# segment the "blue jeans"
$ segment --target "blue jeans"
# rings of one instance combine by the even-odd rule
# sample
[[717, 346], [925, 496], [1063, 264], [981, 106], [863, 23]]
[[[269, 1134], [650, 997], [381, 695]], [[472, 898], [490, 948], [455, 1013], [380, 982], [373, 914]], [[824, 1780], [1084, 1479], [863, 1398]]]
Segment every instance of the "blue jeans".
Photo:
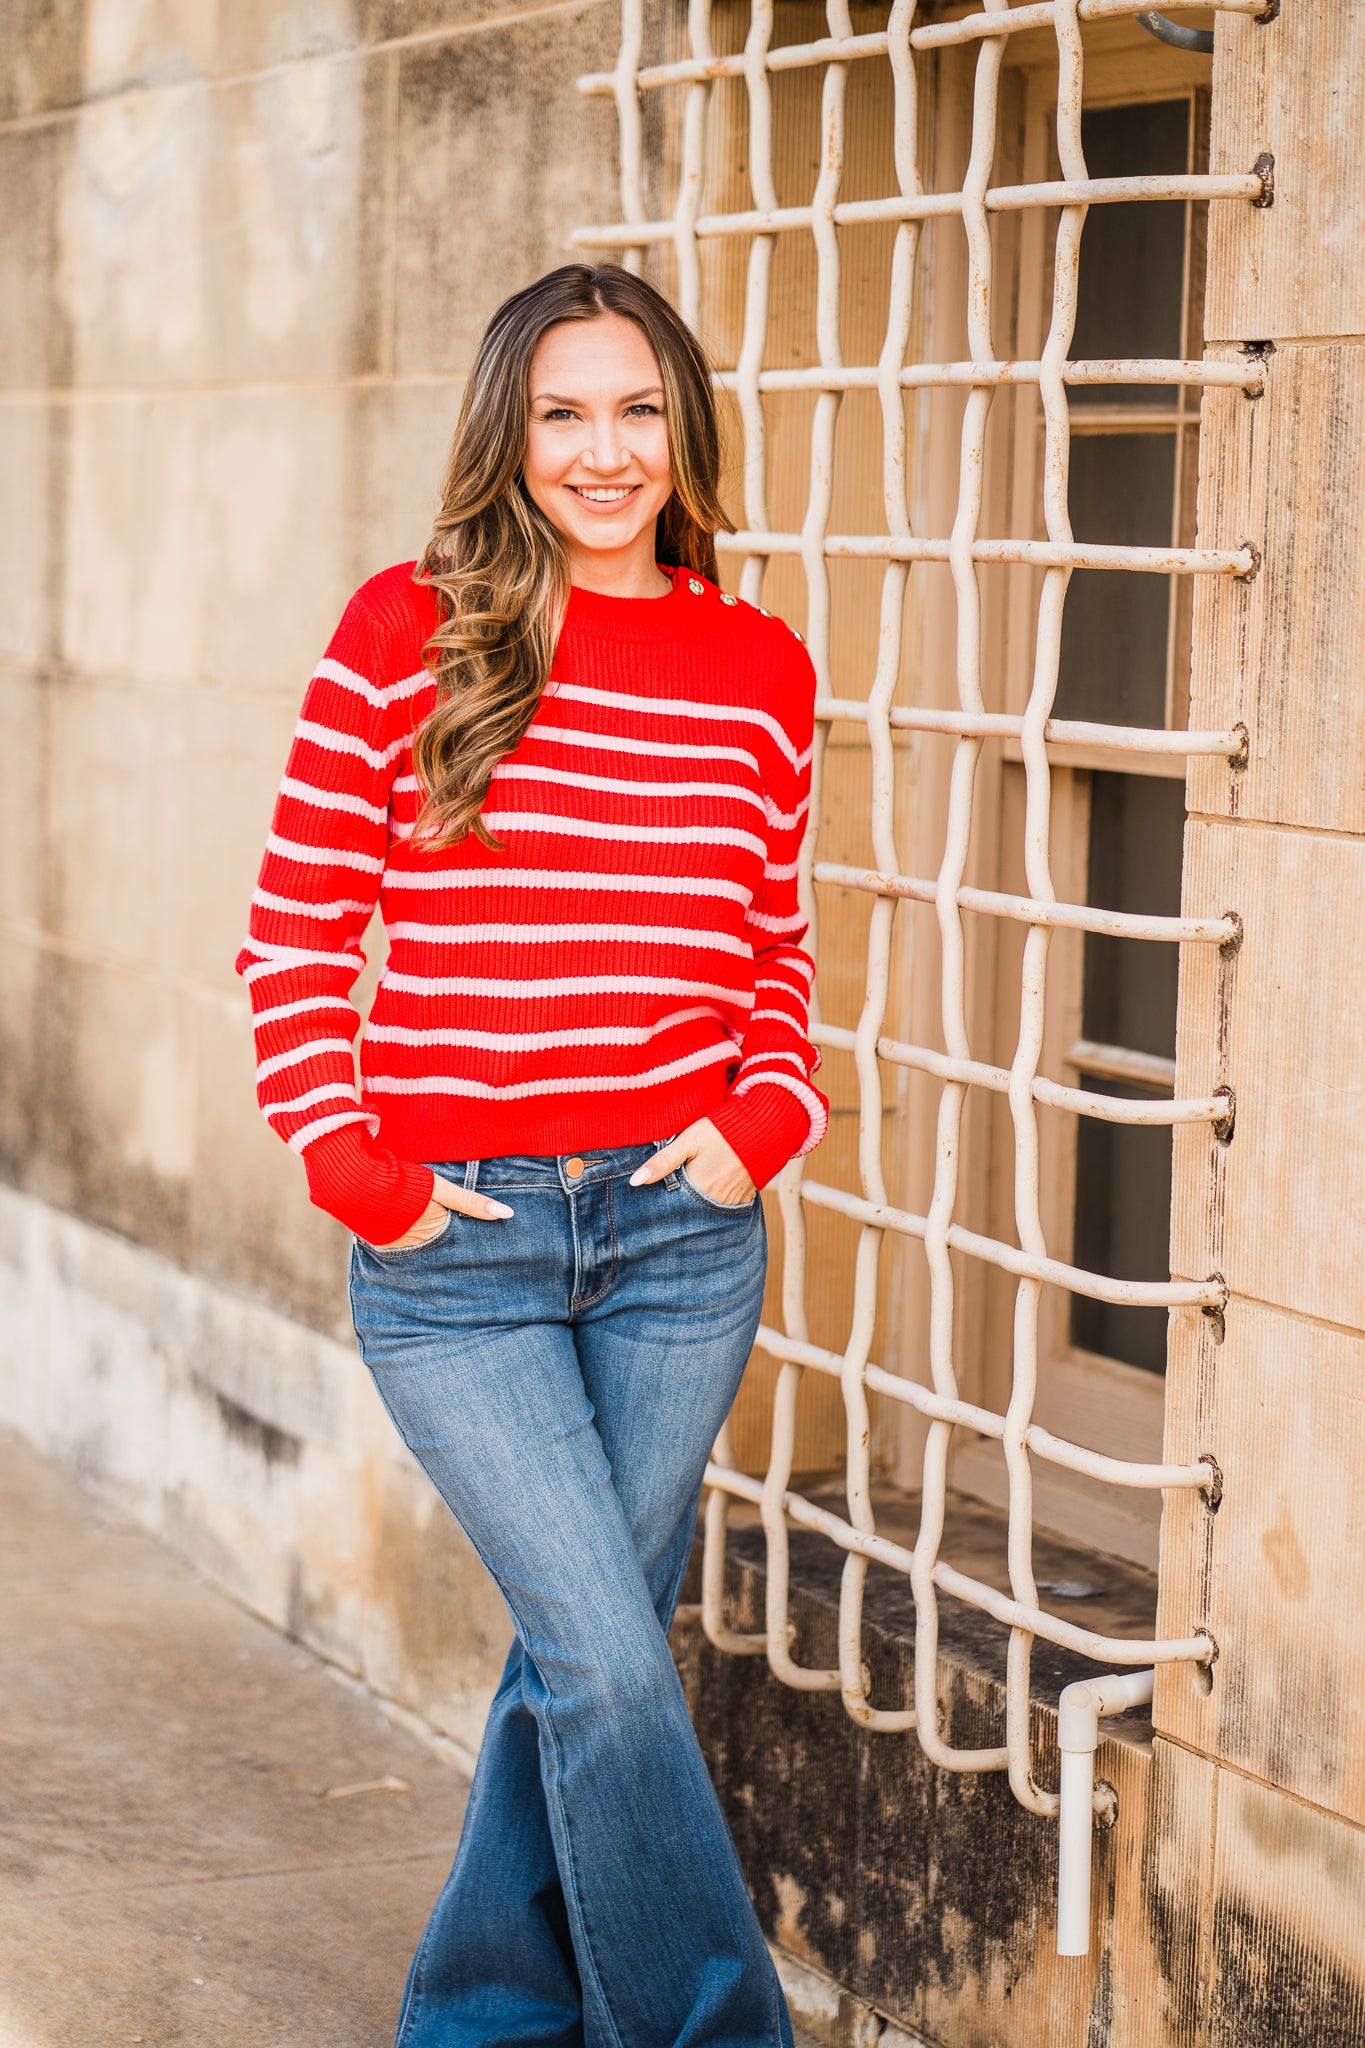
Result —
[[410, 1967], [398, 2027], [397, 2048], [791, 2048], [790, 2022], [730, 1836], [694, 1734], [666, 1637], [690, 1551], [705, 1460], [736, 1391], [760, 1316], [767, 1252], [761, 1203], [727, 1207], [702, 1196], [682, 1173], [634, 1190], [627, 1178], [657, 1147], [640, 1144], [589, 1155], [575, 1178], [565, 1158], [522, 1156], [436, 1165], [444, 1176], [507, 1201], [515, 1217], [493, 1222], [455, 1214], [433, 1243], [402, 1253], [354, 1244], [350, 1303], [361, 1352], [393, 1421], [498, 1582], [517, 1634], [492, 1706], [457, 1855]]

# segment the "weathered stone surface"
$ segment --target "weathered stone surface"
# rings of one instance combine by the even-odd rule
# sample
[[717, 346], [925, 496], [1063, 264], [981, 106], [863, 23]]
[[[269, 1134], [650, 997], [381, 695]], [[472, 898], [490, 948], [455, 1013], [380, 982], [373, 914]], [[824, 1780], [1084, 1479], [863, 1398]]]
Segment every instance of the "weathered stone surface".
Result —
[[1236, 204], [1211, 207], [1208, 262], [1210, 285], [1205, 330], [1212, 341], [1365, 333], [1365, 260], [1357, 212], [1359, 137], [1365, 121], [1365, 15], [1340, 0], [1301, 0], [1263, 23], [1232, 16], [1220, 23], [1215, 53], [1212, 173], [1246, 172], [1264, 152], [1275, 157], [1275, 201], [1269, 209]]
[[81, 383], [149, 384], [169, 380], [319, 378], [372, 369], [373, 323], [362, 319], [362, 257], [381, 231], [366, 235], [366, 214], [383, 206], [383, 128], [372, 107], [367, 123], [367, 61], [359, 55], [345, 59], [314, 58], [214, 88], [195, 81], [162, 85], [90, 102], [80, 109], [62, 188], [57, 276], [61, 305], [73, 331], [74, 376]]
[[357, 29], [358, 0], [233, 0], [230, 6], [205, 7], [196, 0], [85, 0], [84, 51], [85, 87], [88, 94], [105, 94], [191, 78], [211, 78], [328, 55], [355, 46]]
[[[1199, 1933], [1210, 1884], [1213, 1766], [1166, 1743], [1145, 1743], [1140, 1723], [1101, 1745], [1099, 1770], [1119, 1791], [1119, 1825], [1096, 1839], [1094, 1950], [1085, 1961], [1055, 1956], [1056, 1827], [1019, 1807], [1002, 1774], [940, 1773], [927, 1762], [915, 1736], [861, 1731], [834, 1694], [794, 1694], [773, 1680], [763, 1660], [720, 1656], [690, 1624], [676, 1636], [688, 1698], [766, 1930], [787, 1951], [837, 1976], [858, 1997], [934, 2042], [985, 2048], [1029, 2040], [1090, 2041], [1111, 2048], [1178, 2048], [1202, 2038], [1204, 1987]], [[941, 1733], [958, 1747], [1000, 1742], [1003, 1723], [1003, 1635], [970, 1611], [944, 1599], [939, 1692]], [[902, 1578], [873, 1566], [867, 1582], [864, 1641], [876, 1705], [910, 1703], [914, 1603]], [[838, 1562], [818, 1538], [793, 1535], [792, 1613], [800, 1662], [827, 1665], [837, 1659]], [[1033, 1752], [1041, 1781], [1056, 1783], [1054, 1700], [1060, 1687], [1083, 1672], [1082, 1660], [1036, 1644]], [[762, 1539], [749, 1529], [731, 1535], [730, 1626], [749, 1630], [762, 1623]]]
[[[1263, 559], [1255, 578], [1200, 577], [1194, 596], [1195, 644], [1205, 651], [1194, 671], [1190, 724], [1225, 731], [1240, 721], [1248, 729], [1247, 765], [1232, 770], [1216, 757], [1190, 763], [1189, 806], [1194, 812], [1360, 834], [1365, 828], [1365, 723], [1356, 714], [1365, 619], [1365, 551], [1343, 541], [1365, 526], [1365, 480], [1358, 454], [1365, 434], [1365, 346], [1356, 340], [1281, 343], [1264, 361], [1265, 393], [1254, 401], [1233, 390], [1205, 395], [1199, 521], [1201, 545], [1238, 547], [1251, 539]], [[1241, 350], [1222, 349], [1223, 359], [1246, 361]]]
[[1365, 1921], [1365, 1833], [1232, 1773], [1219, 1772], [1216, 1861], [1211, 1924], [1211, 2007], [1207, 2040], [1212, 2048], [1356, 2048], [1365, 2035], [1365, 1970], [1359, 1933]]
[[1178, 1032], [1179, 1087], [1195, 1095], [1229, 1081], [1237, 1093], [1232, 1142], [1221, 1145], [1206, 1126], [1176, 1127], [1172, 1270], [1191, 1277], [1221, 1271], [1234, 1292], [1359, 1330], [1365, 1326], [1365, 1279], [1355, 1230], [1334, 1227], [1340, 1218], [1365, 1216], [1365, 1096], [1358, 1085], [1365, 1052], [1358, 938], [1365, 909], [1365, 839], [1192, 820], [1186, 832], [1184, 902], [1187, 915], [1241, 915], [1245, 934], [1231, 960], [1209, 945], [1187, 947], [1182, 967]]
[[400, 76], [395, 366], [403, 374], [451, 374], [467, 370], [484, 323], [504, 296], [576, 254], [567, 244], [573, 226], [616, 216], [615, 117], [610, 102], [580, 97], [573, 82], [580, 70], [611, 68], [619, 24], [616, 12], [602, 0], [403, 52]]
[[6, 199], [0, 214], [0, 387], [23, 387], [35, 392], [67, 383], [71, 372], [71, 344], [66, 309], [56, 280], [60, 254], [58, 204], [62, 178], [73, 154], [72, 125], [64, 121], [34, 129], [0, 134], [0, 187]]
[[1162, 1587], [1161, 1632], [1180, 1635], [1205, 1625], [1220, 1647], [1210, 1690], [1179, 1668], [1162, 1673], [1157, 1700], [1157, 1724], [1185, 1743], [1357, 1823], [1365, 1823], [1365, 1671], [1355, 1631], [1342, 1625], [1342, 1588], [1365, 1575], [1365, 1514], [1358, 1480], [1365, 1454], [1365, 1337], [1235, 1297], [1200, 1413], [1192, 1412], [1201, 1374], [1184, 1337], [1178, 1347], [1168, 1442], [1172, 1455], [1188, 1459], [1213, 1446], [1223, 1477], [1224, 1495], [1215, 1517], [1196, 1501], [1171, 1514]]
[[0, 14], [0, 121], [27, 117], [74, 104], [82, 92], [82, 33], [90, 0], [10, 0]]
[[[510, 1633], [502, 1603], [471, 1549], [398, 1440], [349, 1339], [321, 1335], [238, 1292], [214, 1285], [143, 1248], [149, 1233], [145, 1218], [131, 1220], [142, 1245], [70, 1214], [0, 1188], [0, 1419], [13, 1424], [270, 1621], [412, 1707], [470, 1753], [476, 1744]], [[339, 1287], [331, 1327], [345, 1312]]]

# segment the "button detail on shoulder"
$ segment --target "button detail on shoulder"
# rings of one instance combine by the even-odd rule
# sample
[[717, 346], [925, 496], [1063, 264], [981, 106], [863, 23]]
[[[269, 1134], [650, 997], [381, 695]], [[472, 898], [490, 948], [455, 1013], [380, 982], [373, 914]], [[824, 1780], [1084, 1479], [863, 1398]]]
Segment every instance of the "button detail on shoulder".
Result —
[[722, 592], [720, 596], [720, 601], [727, 606], [733, 607], [737, 605], [738, 601], [736, 597], [732, 594], [727, 592]]
[[705, 587], [703, 582], [694, 577], [689, 579], [688, 586], [691, 593], [695, 595], [703, 595]]

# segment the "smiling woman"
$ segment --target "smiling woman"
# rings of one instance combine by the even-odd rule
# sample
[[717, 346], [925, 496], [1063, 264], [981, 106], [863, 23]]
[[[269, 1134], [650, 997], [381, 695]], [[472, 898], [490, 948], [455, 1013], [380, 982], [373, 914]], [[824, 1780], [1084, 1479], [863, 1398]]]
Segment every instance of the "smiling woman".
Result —
[[[825, 1130], [807, 1021], [812, 972], [794, 878], [810, 792], [815, 676], [798, 636], [715, 583], [718, 441], [711, 376], [694, 338], [658, 293], [620, 270], [570, 266], [511, 298], [491, 320], [466, 392], [435, 532], [421, 562], [381, 572], [356, 594], [307, 690], [239, 965], [253, 993], [263, 1114], [305, 1161], [313, 1200], [352, 1227], [351, 1310], [361, 1352], [395, 1424], [499, 1582], [517, 1635], [490, 1717], [459, 1853], [413, 1962], [399, 2025], [399, 2043], [620, 2041], [790, 2048], [791, 2025], [689, 1718], [666, 1637], [690, 1552], [706, 1456], [732, 1402], [758, 1325], [768, 1256], [759, 1187]], [[351, 1057], [362, 934], [379, 902], [391, 947], [363, 1040], [359, 1099]]]

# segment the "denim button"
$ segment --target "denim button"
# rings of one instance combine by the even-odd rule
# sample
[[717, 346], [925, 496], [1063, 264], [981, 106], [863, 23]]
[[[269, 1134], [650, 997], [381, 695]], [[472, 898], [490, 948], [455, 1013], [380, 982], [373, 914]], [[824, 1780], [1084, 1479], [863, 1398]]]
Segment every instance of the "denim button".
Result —
[[568, 1178], [576, 1180], [581, 1177], [584, 1171], [584, 1161], [579, 1157], [575, 1156], [566, 1162], [565, 1171]]

